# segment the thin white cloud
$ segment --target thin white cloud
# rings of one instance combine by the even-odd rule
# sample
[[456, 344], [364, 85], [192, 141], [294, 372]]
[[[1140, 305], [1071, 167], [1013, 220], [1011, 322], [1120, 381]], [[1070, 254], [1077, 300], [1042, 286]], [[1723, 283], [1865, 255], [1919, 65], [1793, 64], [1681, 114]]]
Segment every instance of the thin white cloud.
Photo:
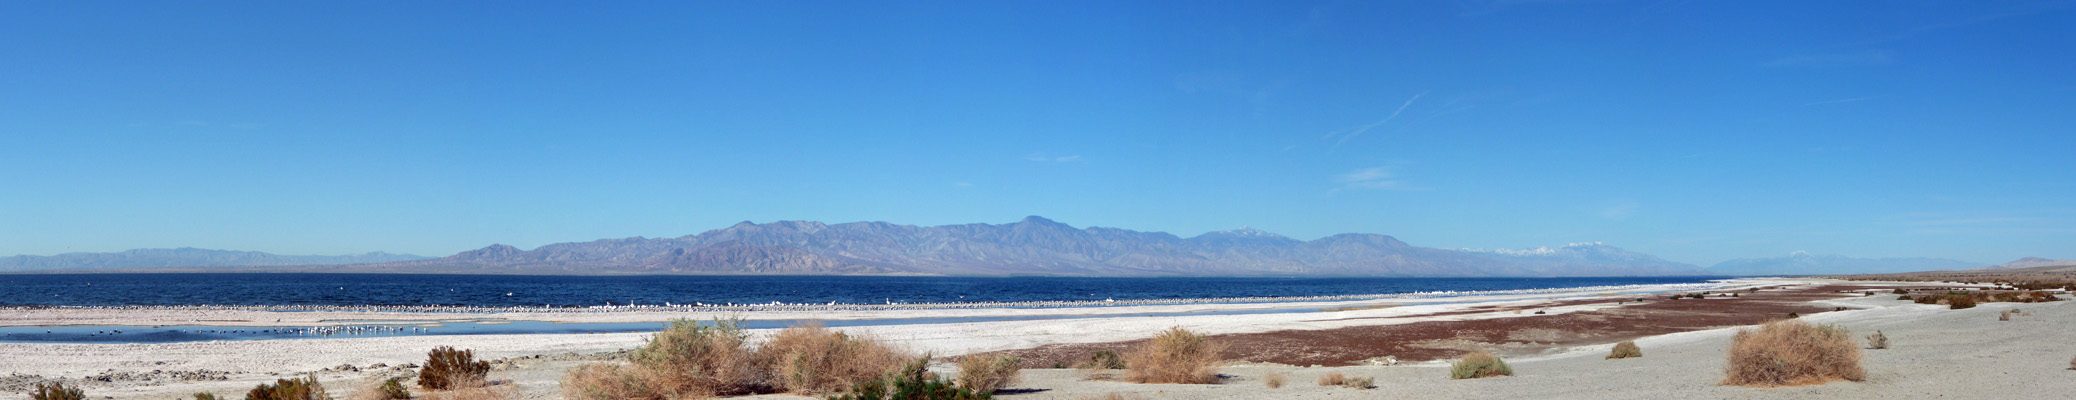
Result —
[[1334, 176], [1334, 181], [1343, 185], [1333, 191], [1353, 189], [1412, 190], [1403, 180], [1397, 178], [1390, 167], [1381, 166], [1358, 169]]
[[1597, 214], [1601, 217], [1614, 220], [1625, 220], [1632, 216], [1637, 212], [1639, 205], [1635, 201], [1625, 199], [1618, 201], [1614, 204], [1601, 209]]
[[1335, 148], [1339, 146], [1343, 143], [1360, 135], [1367, 131], [1389, 122], [1403, 113], [1409, 106], [1422, 97], [1432, 91], [1423, 91], [1404, 102], [1403, 104], [1387, 117], [1374, 123], [1363, 126], [1344, 136], [1334, 144]]

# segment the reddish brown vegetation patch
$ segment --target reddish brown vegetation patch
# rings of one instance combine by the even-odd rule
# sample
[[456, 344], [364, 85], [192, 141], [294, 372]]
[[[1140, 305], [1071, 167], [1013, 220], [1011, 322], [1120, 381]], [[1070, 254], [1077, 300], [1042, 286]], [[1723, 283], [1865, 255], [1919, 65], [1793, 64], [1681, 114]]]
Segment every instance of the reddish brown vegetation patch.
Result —
[[[1347, 366], [1375, 357], [1393, 355], [1403, 361], [1452, 359], [1481, 347], [1495, 346], [1522, 351], [1564, 346], [1604, 344], [1663, 334], [1724, 327], [1761, 324], [1791, 313], [1810, 315], [1834, 310], [1806, 304], [1810, 301], [1850, 296], [1871, 290], [1890, 290], [1860, 286], [1828, 286], [1742, 293], [1737, 297], [1671, 300], [1656, 296], [1638, 304], [1636, 297], [1562, 301], [1527, 307], [1476, 307], [1474, 312], [1504, 312], [1544, 309], [1554, 304], [1572, 305], [1626, 302], [1621, 307], [1553, 315], [1533, 315], [1465, 321], [1438, 321], [1379, 326], [1367, 326], [1320, 330], [1295, 330], [1250, 334], [1220, 335], [1213, 337], [1228, 345], [1221, 358], [1240, 361], [1300, 365]], [[1123, 352], [1145, 341], [1140, 341], [1061, 345], [1006, 351], [1023, 358], [1026, 368], [1044, 368], [1081, 363], [1099, 350]], [[1460, 311], [1444, 315], [1475, 313]]]

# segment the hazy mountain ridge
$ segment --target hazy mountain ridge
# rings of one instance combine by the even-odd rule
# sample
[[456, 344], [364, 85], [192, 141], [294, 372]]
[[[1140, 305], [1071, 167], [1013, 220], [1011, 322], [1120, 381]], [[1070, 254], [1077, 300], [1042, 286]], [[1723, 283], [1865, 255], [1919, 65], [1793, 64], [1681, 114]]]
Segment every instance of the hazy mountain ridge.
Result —
[[2004, 264], [1971, 268], [1978, 270], [1998, 270], [2030, 268], [2064, 266], [2076, 266], [2076, 260], [2071, 260], [2067, 259], [2059, 260], [2049, 259], [2037, 257], [2027, 257]]
[[1415, 247], [1383, 234], [1340, 234], [1307, 242], [1248, 228], [1183, 238], [1167, 233], [1096, 227], [1078, 228], [1035, 216], [1009, 224], [969, 224], [926, 227], [875, 222], [828, 224], [810, 221], [750, 222], [677, 238], [629, 238], [552, 244], [528, 251], [499, 244], [438, 259], [356, 266], [350, 269], [405, 272], [633, 273], [853, 274], [1033, 275], [1110, 276], [1265, 275], [1515, 276], [1691, 275], [1704, 273], [1699, 268], [1600, 244], [1582, 244], [1524, 253], [1499, 253]]
[[1963, 269], [1982, 265], [1978, 263], [1940, 258], [1860, 258], [1835, 255], [1816, 255], [1798, 251], [1785, 256], [1775, 257], [1735, 259], [1722, 262], [1708, 268], [1711, 273], [1742, 276], [1757, 275], [1818, 275], [1873, 274]]
[[46, 256], [19, 255], [0, 259], [0, 270], [55, 270], [196, 267], [289, 266], [312, 265], [336, 265], [382, 263], [430, 259], [422, 256], [381, 252], [332, 256], [302, 255], [281, 255], [252, 251], [239, 251], [190, 248], [136, 249], [119, 252], [97, 253], [80, 252]]

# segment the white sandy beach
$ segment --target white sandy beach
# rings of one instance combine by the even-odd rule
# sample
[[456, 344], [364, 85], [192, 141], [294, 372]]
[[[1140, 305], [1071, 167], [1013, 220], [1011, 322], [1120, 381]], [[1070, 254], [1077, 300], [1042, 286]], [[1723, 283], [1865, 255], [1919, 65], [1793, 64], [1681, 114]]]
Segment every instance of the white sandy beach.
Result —
[[[1881, 329], [1898, 344], [1891, 350], [1868, 350], [1869, 381], [1799, 388], [1753, 389], [1716, 386], [1731, 328], [1641, 338], [1645, 359], [1604, 362], [1605, 346], [1592, 346], [1540, 357], [1512, 359], [1518, 376], [1468, 381], [1450, 381], [1441, 363], [1384, 367], [1309, 368], [1272, 365], [1239, 365], [1225, 371], [1234, 378], [1221, 385], [1149, 385], [1078, 380], [1071, 370], [1025, 370], [1025, 389], [1003, 398], [1072, 399], [1133, 391], [1151, 398], [1331, 398], [1507, 393], [1526, 398], [1738, 398], [1789, 395], [1975, 397], [1982, 394], [2068, 393], [2068, 360], [2076, 351], [2065, 344], [2076, 325], [2076, 309], [2063, 302], [2039, 304], [1993, 303], [1966, 311], [1876, 297], [1830, 299], [1822, 305], [1856, 309], [1808, 316], [1811, 321], [1844, 325], [1859, 334]], [[339, 394], [363, 379], [394, 372], [366, 367], [422, 362], [426, 350], [441, 344], [476, 350], [480, 359], [512, 358], [495, 375], [515, 382], [528, 398], [558, 398], [556, 386], [562, 371], [587, 359], [576, 355], [610, 352], [639, 346], [647, 333], [377, 337], [142, 344], [74, 344], [0, 343], [0, 375], [18, 375], [3, 383], [18, 386], [42, 379], [118, 375], [112, 382], [85, 381], [91, 395], [119, 399], [163, 399], [204, 390], [228, 395], [283, 376], [351, 364], [363, 371], [325, 371], [318, 375]], [[1520, 318], [1523, 314], [1495, 312], [1432, 316], [1426, 314], [1463, 310], [1474, 304], [1530, 304], [1558, 298], [1614, 296], [1613, 291], [1581, 291], [1572, 293], [1266, 304], [1201, 304], [1082, 308], [842, 311], [779, 311], [737, 316], [755, 319], [873, 319], [996, 316], [1049, 316], [1057, 319], [853, 327], [841, 329], [867, 334], [940, 356], [1068, 343], [1110, 342], [1140, 338], [1172, 325], [1213, 335], [1408, 323], [1441, 319]], [[306, 326], [344, 320], [381, 320], [491, 318], [564, 322], [629, 322], [725, 316], [702, 312], [504, 313], [485, 315], [422, 315], [358, 312], [204, 311], [175, 316], [163, 311], [105, 310], [36, 310], [0, 317], [0, 324], [15, 326], [69, 324], [148, 325], [196, 320], [241, 321], [257, 325]], [[1222, 315], [1098, 317], [1094, 315], [1359, 306], [1399, 305], [1395, 307], [1347, 311]], [[1378, 378], [1378, 390], [1314, 387], [1312, 379], [1329, 371]], [[223, 371], [223, 382], [134, 378], [119, 375], [198, 370]], [[1269, 371], [1290, 374], [1290, 385], [1270, 391], [1258, 380]], [[1733, 287], [1818, 283], [1813, 280], [1749, 280], [1732, 282]], [[2011, 322], [1995, 322], [1996, 312], [2014, 307], [2035, 313]], [[1615, 306], [1602, 304], [1547, 308], [1548, 315]]]

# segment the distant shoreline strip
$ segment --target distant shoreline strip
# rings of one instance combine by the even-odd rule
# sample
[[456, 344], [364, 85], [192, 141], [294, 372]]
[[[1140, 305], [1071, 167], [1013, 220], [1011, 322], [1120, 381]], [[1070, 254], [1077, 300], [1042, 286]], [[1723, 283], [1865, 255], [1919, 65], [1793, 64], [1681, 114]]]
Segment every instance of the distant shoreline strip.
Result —
[[1026, 309], [1077, 308], [1127, 306], [1250, 303], [1271, 303], [1435, 298], [1496, 295], [1550, 294], [1573, 292], [1607, 291], [1668, 292], [1714, 289], [1729, 286], [1729, 280], [1712, 280], [1705, 283], [1645, 284], [1479, 291], [1430, 291], [1403, 293], [1280, 297], [1242, 297], [1174, 299], [1084, 300], [993, 302], [907, 303], [891, 302], [886, 304], [808, 303], [720, 304], [661, 304], [533, 306], [348, 305], [151, 305], [105, 306], [7, 305], [0, 308], [7, 311], [67, 309], [90, 310], [192, 311], [352, 312], [461, 313], [536, 312], [545, 311], [591, 313], [619, 312], [684, 311], [762, 312], [773, 311], [854, 311], [1011, 308]]

